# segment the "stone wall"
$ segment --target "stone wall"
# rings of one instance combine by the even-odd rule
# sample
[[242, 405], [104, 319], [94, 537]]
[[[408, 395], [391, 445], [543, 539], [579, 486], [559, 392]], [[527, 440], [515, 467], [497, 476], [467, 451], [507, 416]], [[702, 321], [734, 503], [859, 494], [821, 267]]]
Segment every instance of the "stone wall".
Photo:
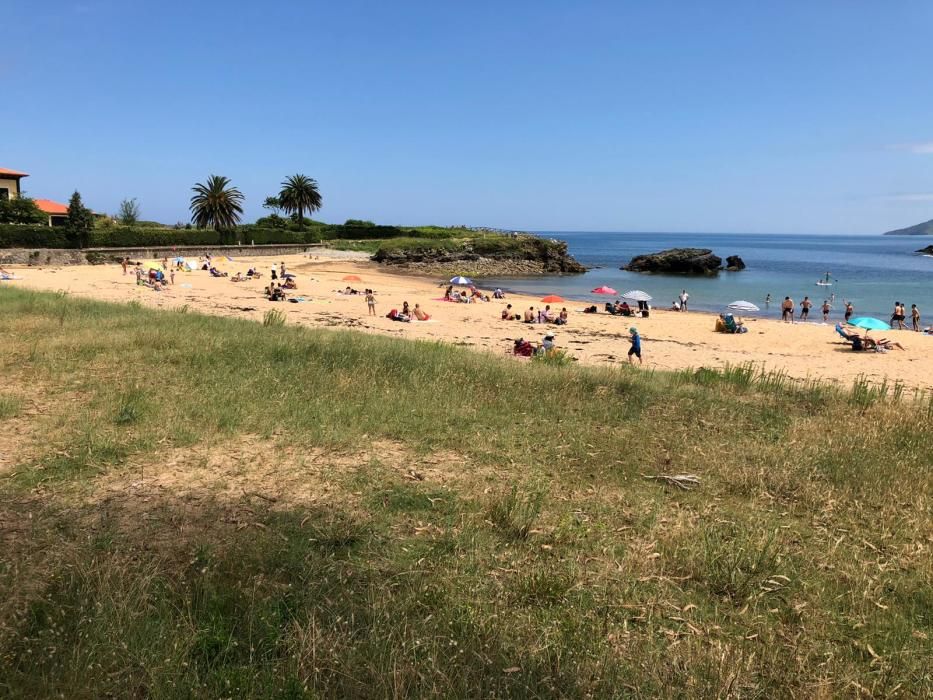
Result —
[[215, 246], [192, 246], [113, 248], [61, 249], [28, 249], [20, 248], [0, 249], [0, 264], [52, 265], [96, 264], [116, 262], [127, 256], [133, 261], [140, 260], [170, 258], [179, 256], [196, 257], [207, 254], [228, 256], [235, 259], [238, 255], [247, 256], [275, 256], [301, 253], [320, 249], [319, 243], [298, 245]]

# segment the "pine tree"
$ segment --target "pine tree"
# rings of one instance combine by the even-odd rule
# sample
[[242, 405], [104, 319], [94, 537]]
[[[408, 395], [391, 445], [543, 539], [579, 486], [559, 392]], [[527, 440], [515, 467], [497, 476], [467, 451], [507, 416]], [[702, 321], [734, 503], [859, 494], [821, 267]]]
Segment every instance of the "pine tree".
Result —
[[69, 200], [68, 213], [67, 236], [74, 246], [82, 248], [87, 246], [90, 240], [90, 233], [93, 226], [93, 214], [89, 209], [84, 206], [79, 192], [75, 191]]

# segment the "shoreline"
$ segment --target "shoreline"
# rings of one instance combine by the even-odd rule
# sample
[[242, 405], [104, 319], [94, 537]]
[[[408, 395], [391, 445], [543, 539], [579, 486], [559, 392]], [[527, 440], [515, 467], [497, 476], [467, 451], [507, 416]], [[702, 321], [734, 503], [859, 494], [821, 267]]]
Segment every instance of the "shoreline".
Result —
[[[514, 313], [543, 305], [536, 296], [509, 293], [505, 300], [461, 305], [441, 300], [445, 286], [436, 277], [390, 271], [353, 253], [316, 251], [308, 255], [251, 258], [241, 257], [224, 267], [232, 275], [253, 265], [265, 273], [262, 279], [237, 283], [200, 271], [176, 274], [176, 285], [161, 293], [136, 284], [134, 275], [123, 275], [119, 265], [7, 267], [23, 279], [1, 283], [29, 289], [56, 291], [113, 302], [136, 301], [151, 307], [171, 309], [187, 305], [192, 311], [261, 321], [266, 311], [277, 310], [285, 314], [286, 322], [315, 327], [345, 328], [419, 340], [449, 343], [501, 355], [510, 353], [513, 339], [541, 340], [545, 333], [554, 332], [557, 344], [583, 364], [609, 366], [627, 364], [628, 326], [637, 325], [643, 339], [645, 369], [677, 370], [752, 364], [766, 371], [780, 371], [795, 379], [850, 385], [860, 378], [876, 384], [900, 382], [909, 389], [933, 391], [933, 337], [908, 331], [886, 331], [883, 335], [902, 343], [907, 351], [854, 353], [833, 330], [836, 320], [789, 324], [772, 319], [746, 315], [747, 334], [733, 335], [714, 332], [716, 312], [693, 310], [685, 313], [653, 308], [650, 318], [612, 316], [603, 312], [603, 302], [575, 300], [550, 305], [555, 315], [565, 305], [569, 313], [568, 326], [529, 324], [499, 319], [502, 309], [511, 302]], [[308, 298], [305, 303], [269, 302], [262, 295], [273, 259], [297, 275], [298, 289], [293, 293]], [[432, 318], [426, 322], [397, 323], [384, 316], [391, 308], [401, 308], [403, 301], [420, 305]], [[376, 290], [376, 316], [368, 315], [363, 296], [338, 294], [348, 284], [341, 278], [349, 274], [362, 278], [349, 283], [361, 290], [369, 286]], [[580, 308], [596, 303], [599, 314], [582, 314]]]

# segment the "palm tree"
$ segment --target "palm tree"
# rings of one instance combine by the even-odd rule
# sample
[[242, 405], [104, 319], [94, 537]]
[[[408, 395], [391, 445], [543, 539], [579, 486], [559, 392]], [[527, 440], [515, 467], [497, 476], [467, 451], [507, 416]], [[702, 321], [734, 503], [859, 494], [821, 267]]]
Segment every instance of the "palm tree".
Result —
[[205, 184], [197, 183], [191, 190], [196, 194], [191, 198], [190, 209], [192, 214], [191, 221], [199, 228], [213, 227], [217, 231], [231, 231], [235, 228], [243, 213], [242, 203], [245, 199], [243, 194], [236, 188], [230, 186], [230, 180], [223, 176], [211, 175]]
[[306, 210], [311, 214], [322, 207], [322, 198], [319, 191], [317, 182], [313, 179], [301, 174], [296, 174], [286, 179], [278, 196], [279, 201], [282, 209], [289, 213], [297, 213], [299, 230], [303, 230], [303, 217]]

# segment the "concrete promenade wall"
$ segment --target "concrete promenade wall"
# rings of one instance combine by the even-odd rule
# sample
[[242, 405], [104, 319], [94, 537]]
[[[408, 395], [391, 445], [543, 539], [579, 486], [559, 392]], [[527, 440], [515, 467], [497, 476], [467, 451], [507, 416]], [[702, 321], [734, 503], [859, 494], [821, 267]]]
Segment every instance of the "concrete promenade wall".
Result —
[[51, 265], [64, 265], [106, 263], [118, 261], [124, 257], [128, 257], [132, 260], [160, 259], [164, 257], [198, 257], [206, 254], [227, 256], [234, 259], [238, 256], [275, 256], [302, 253], [321, 248], [321, 244], [269, 244], [264, 245], [194, 246], [161, 246], [114, 248], [60, 249], [42, 249], [18, 248], [0, 249], [0, 264]]

